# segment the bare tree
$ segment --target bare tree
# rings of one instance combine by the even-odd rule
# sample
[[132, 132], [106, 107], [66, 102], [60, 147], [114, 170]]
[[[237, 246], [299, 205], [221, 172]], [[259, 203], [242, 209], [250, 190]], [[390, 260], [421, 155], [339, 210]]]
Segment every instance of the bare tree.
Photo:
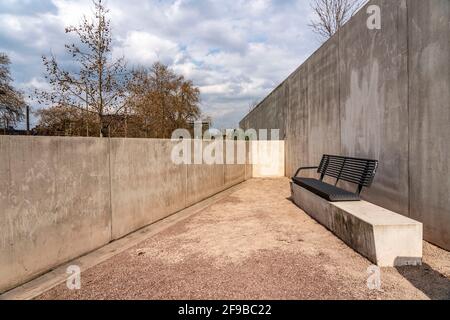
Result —
[[111, 115], [116, 115], [124, 111], [125, 105], [127, 75], [124, 57], [113, 61], [111, 52], [112, 46], [112, 39], [110, 22], [107, 18], [108, 11], [100, 0], [93, 1], [95, 10], [95, 19], [90, 20], [85, 16], [79, 26], [70, 27], [66, 28], [66, 33], [73, 33], [79, 37], [79, 43], [66, 45], [66, 50], [73, 60], [74, 65], [78, 65], [78, 71], [72, 71], [73, 67], [69, 69], [63, 69], [54, 56], [42, 58], [47, 71], [46, 78], [50, 82], [51, 90], [45, 91], [36, 91], [40, 103], [48, 103], [52, 106], [62, 106], [79, 109], [87, 113], [92, 113], [96, 115], [99, 126], [99, 133], [101, 137], [107, 136], [111, 122]]
[[160, 63], [156, 63], [149, 69], [142, 68], [134, 71], [129, 85], [130, 95], [128, 101], [128, 105], [132, 116], [140, 120], [140, 127], [144, 130], [145, 136], [155, 138], [170, 138], [173, 131], [179, 128], [188, 128], [190, 121], [196, 120], [200, 117], [201, 113], [198, 106], [200, 93], [199, 89], [194, 86], [192, 82], [175, 73], [166, 66]]
[[95, 113], [90, 113], [86, 114], [86, 112], [80, 109], [66, 106], [51, 106], [53, 107], [38, 110], [36, 113], [39, 117], [39, 123], [35, 129], [38, 135], [51, 136], [90, 136], [90, 131], [98, 136], [99, 128], [98, 122]]
[[5, 131], [9, 126], [14, 126], [18, 122], [22, 120], [24, 116], [24, 110], [26, 106], [24, 99], [22, 95], [19, 91], [15, 90], [11, 84], [12, 80], [10, 73], [10, 61], [8, 56], [4, 53], [0, 53], [0, 120], [4, 121], [3, 122]]
[[361, 7], [367, 0], [312, 0], [311, 5], [316, 17], [309, 25], [315, 33], [319, 34], [322, 38], [327, 39], [333, 36]]
[[253, 111], [260, 103], [261, 102], [257, 99], [254, 99], [253, 101], [249, 103], [248, 111], [249, 113]]

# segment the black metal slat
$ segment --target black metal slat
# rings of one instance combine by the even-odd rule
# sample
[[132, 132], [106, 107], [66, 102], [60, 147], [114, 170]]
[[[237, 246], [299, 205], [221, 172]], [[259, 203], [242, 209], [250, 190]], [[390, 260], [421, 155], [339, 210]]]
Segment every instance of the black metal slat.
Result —
[[[359, 171], [351, 170], [343, 170], [343, 174], [344, 173], [351, 175], [362, 176], [366, 175], [370, 176], [371, 175], [371, 171], [363, 170]], [[373, 170], [372, 171], [373, 173]]]
[[333, 156], [325, 155], [322, 160], [319, 171], [327, 176], [341, 180], [365, 186], [370, 185], [373, 180], [374, 175], [373, 173], [377, 166], [377, 161], [364, 159], [342, 157], [340, 156]]
[[[373, 170], [377, 167], [375, 165], [373, 166], [349, 166], [345, 165], [344, 168], [347, 170], [364, 171], [364, 172], [372, 170]], [[342, 164], [340, 165], [333, 165], [327, 166], [330, 168], [334, 169], [338, 169], [342, 168]]]
[[374, 175], [369, 171], [352, 171], [344, 170], [343, 173], [350, 176], [354, 176], [358, 177], [369, 176]]
[[348, 175], [342, 175], [343, 178], [350, 180], [357, 181], [363, 183], [364, 183], [372, 181], [373, 177], [361, 175], [360, 176]]
[[376, 163], [346, 163], [345, 167], [349, 168], [360, 169], [366, 170], [368, 168], [374, 168], [376, 167]]
[[[376, 163], [376, 161], [374, 160], [361, 160], [357, 159], [359, 160], [351, 159], [351, 158], [346, 161], [346, 162], [351, 163], [361, 164], [362, 163], [366, 164], [367, 163]], [[343, 161], [342, 159], [341, 161]]]
[[341, 180], [355, 184], [359, 186], [357, 193], [358, 195], [360, 193], [363, 187], [369, 187], [373, 182], [378, 165], [378, 161], [374, 160], [338, 156], [324, 155], [317, 170], [321, 175], [320, 181], [322, 181], [325, 176], [331, 177], [336, 179], [336, 185]]
[[[363, 174], [345, 173], [342, 173], [342, 177], [345, 177], [350, 179], [354, 179], [359, 181], [361, 180], [365, 180], [364, 176], [366, 176]], [[369, 176], [366, 175], [368, 178]]]
[[364, 180], [356, 178], [350, 178], [342, 176], [341, 179], [341, 180], [354, 183], [357, 184], [361, 184], [365, 185], [370, 184], [371, 180], [368, 180], [364, 179]]
[[369, 161], [375, 161], [376, 163], [376, 160], [366, 159], [362, 158], [350, 157], [341, 156], [329, 155], [324, 155], [324, 157], [340, 159], [356, 160]]

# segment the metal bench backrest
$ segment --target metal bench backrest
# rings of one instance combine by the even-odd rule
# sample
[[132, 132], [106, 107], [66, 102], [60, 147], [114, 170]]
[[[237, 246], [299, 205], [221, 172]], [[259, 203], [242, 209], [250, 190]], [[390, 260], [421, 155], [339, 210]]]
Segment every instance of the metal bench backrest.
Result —
[[321, 175], [321, 181], [326, 176], [332, 177], [337, 179], [336, 186], [340, 180], [352, 183], [358, 185], [358, 193], [361, 193], [363, 187], [370, 187], [374, 179], [378, 166], [378, 161], [374, 160], [355, 158], [338, 156], [328, 155], [324, 155], [320, 164], [318, 171]]

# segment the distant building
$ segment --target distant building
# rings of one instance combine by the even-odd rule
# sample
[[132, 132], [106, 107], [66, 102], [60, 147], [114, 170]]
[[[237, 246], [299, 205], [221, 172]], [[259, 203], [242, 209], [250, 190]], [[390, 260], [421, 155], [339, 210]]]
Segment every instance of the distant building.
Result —
[[[211, 129], [211, 119], [201, 120], [202, 131], [202, 135], [203, 134], [210, 129]], [[201, 122], [199, 121], [189, 121], [188, 124], [188, 129], [191, 134], [192, 137], [194, 137], [194, 131], [195, 125], [197, 125]]]
[[[0, 127], [0, 135], [13, 135], [18, 136], [23, 135], [27, 135], [27, 130], [19, 130], [12, 127], [4, 128], [5, 127]], [[36, 131], [34, 129], [30, 131], [30, 135], [36, 135]]]

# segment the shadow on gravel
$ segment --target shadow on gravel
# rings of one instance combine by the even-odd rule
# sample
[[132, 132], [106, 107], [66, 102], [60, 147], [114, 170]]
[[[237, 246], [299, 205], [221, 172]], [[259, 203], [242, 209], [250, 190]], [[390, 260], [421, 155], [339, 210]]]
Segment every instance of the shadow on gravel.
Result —
[[450, 279], [444, 275], [437, 271], [427, 264], [423, 264], [422, 266], [397, 267], [398, 272], [413, 285], [418, 289], [428, 296], [431, 300], [450, 300]]

